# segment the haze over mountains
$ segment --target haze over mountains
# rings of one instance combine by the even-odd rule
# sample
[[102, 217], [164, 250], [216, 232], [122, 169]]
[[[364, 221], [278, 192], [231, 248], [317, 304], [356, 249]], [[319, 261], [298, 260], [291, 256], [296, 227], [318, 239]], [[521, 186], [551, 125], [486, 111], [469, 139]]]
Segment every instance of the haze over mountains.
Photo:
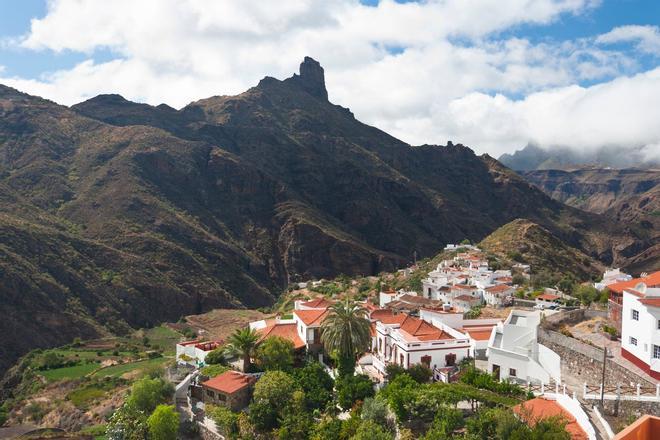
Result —
[[479, 156], [461, 144], [411, 146], [355, 119], [350, 110], [328, 102], [322, 66], [306, 57], [298, 74], [282, 81], [268, 77], [238, 96], [216, 96], [191, 103], [180, 110], [130, 102], [117, 95], [101, 95], [69, 108], [0, 85], [0, 94], [0, 299], [0, 371], [30, 348], [66, 343], [75, 336], [92, 337], [219, 307], [256, 307], [270, 304], [290, 281], [339, 275], [375, 274], [408, 264], [414, 251], [421, 256], [433, 255], [446, 244], [467, 238], [478, 242], [499, 227], [520, 218], [543, 228], [543, 234], [605, 264], [642, 267], [658, 260], [657, 238], [642, 228], [615, 221], [602, 214], [585, 212], [553, 199], [489, 156]]
[[498, 160], [509, 168], [519, 171], [558, 169], [568, 170], [582, 167], [615, 168], [660, 168], [660, 145], [653, 147], [658, 151], [651, 151], [650, 147], [629, 147], [623, 148], [614, 146], [580, 150], [573, 148], [563, 148], [559, 147], [549, 148], [542, 148], [533, 144], [529, 144], [523, 148], [512, 153], [501, 155]]

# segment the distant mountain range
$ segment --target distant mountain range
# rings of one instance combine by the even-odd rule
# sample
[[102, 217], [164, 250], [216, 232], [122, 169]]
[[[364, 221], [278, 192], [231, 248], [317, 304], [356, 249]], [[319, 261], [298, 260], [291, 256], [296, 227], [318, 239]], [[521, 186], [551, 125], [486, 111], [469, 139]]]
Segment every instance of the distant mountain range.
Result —
[[643, 147], [635, 148], [605, 147], [594, 150], [579, 150], [567, 148], [558, 148], [546, 149], [530, 144], [512, 154], [502, 154], [498, 160], [507, 167], [517, 171], [545, 170], [550, 169], [569, 170], [583, 167], [598, 168], [660, 168], [660, 161], [647, 157], [647, 152]]
[[617, 222], [603, 214], [585, 212], [553, 199], [489, 156], [479, 156], [461, 144], [411, 146], [355, 119], [349, 110], [328, 102], [323, 70], [318, 62], [306, 57], [297, 74], [283, 81], [267, 77], [239, 96], [217, 96], [194, 102], [179, 110], [131, 102], [117, 95], [101, 95], [70, 108], [0, 85], [0, 314], [0, 372], [30, 348], [61, 345], [76, 336], [89, 337], [116, 333], [216, 307], [257, 307], [271, 304], [290, 281], [339, 275], [375, 274], [407, 264], [415, 251], [420, 257], [433, 255], [446, 244], [467, 238], [476, 242], [510, 221], [524, 218], [567, 246], [605, 264], [625, 266], [643, 259], [658, 261], [653, 239], [646, 230]]
[[660, 269], [660, 262], [655, 258], [648, 258], [648, 255], [660, 255], [660, 169], [613, 169], [584, 168], [571, 171], [557, 170], [537, 170], [524, 173], [524, 177], [555, 199], [567, 204], [587, 211], [604, 215], [615, 221], [637, 230], [638, 234], [647, 236], [653, 245], [628, 262], [628, 269], [634, 272], [651, 271]]

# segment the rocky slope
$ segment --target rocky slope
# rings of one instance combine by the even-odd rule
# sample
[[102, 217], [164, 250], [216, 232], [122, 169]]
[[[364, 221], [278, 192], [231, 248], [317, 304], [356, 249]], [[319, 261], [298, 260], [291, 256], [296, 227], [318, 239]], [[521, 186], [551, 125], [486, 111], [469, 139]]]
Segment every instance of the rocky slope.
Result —
[[420, 256], [432, 255], [446, 243], [468, 238], [477, 241], [515, 218], [527, 218], [549, 230], [555, 237], [599, 260], [624, 266], [653, 245], [645, 235], [596, 214], [584, 212], [555, 201], [489, 156], [479, 157], [464, 145], [411, 146], [356, 120], [349, 110], [328, 102], [321, 65], [308, 58], [301, 65], [300, 74], [282, 81], [267, 76], [255, 87], [238, 96], [218, 96], [194, 102], [182, 109], [133, 103], [115, 95], [100, 96], [69, 108], [0, 85], [0, 176], [2, 212], [0, 219], [0, 313], [10, 317], [0, 324], [0, 371], [29, 348], [65, 343], [76, 335], [90, 336], [153, 323], [218, 307], [255, 307], [272, 303], [276, 294], [291, 281], [306, 278], [379, 273], [409, 262], [414, 251]]
[[652, 245], [627, 263], [630, 270], [636, 272], [657, 270], [659, 265], [660, 245], [660, 169], [618, 169], [583, 168], [571, 171], [551, 170], [538, 170], [525, 173], [524, 177], [555, 199], [572, 206], [591, 212], [601, 214], [615, 221], [636, 229], [640, 235], [647, 235]]
[[479, 243], [479, 247], [488, 253], [496, 256], [506, 266], [519, 262], [530, 265], [534, 273], [545, 272], [549, 274], [565, 275], [570, 274], [576, 279], [582, 281], [589, 280], [602, 274], [605, 268], [603, 264], [582, 252], [567, 245], [542, 226], [525, 219], [517, 219], [499, 228]]

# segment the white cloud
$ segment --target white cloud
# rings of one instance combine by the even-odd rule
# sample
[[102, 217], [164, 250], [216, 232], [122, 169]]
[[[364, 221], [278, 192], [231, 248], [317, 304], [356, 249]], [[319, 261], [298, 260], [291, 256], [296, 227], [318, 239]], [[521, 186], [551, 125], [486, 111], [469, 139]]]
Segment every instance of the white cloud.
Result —
[[625, 26], [620, 26], [615, 28], [609, 32], [601, 35], [596, 38], [596, 42], [602, 44], [611, 44], [625, 42], [635, 43], [638, 50], [649, 53], [660, 55], [660, 27], [648, 25], [644, 26], [640, 25], [629, 25]]
[[[236, 94], [254, 85], [264, 76], [289, 77], [305, 54], [318, 59], [325, 68], [330, 99], [352, 109], [359, 118], [412, 143], [443, 143], [449, 139], [468, 144], [476, 150], [497, 154], [534, 140], [554, 142], [554, 131], [576, 131], [561, 124], [575, 125], [573, 119], [562, 114], [560, 106], [570, 104], [582, 92], [593, 98], [601, 93], [596, 86], [585, 90], [571, 85], [581, 80], [599, 81], [637, 70], [636, 61], [620, 51], [594, 45], [591, 39], [533, 44], [523, 38], [501, 37], [500, 32], [522, 24], [546, 24], [559, 19], [563, 14], [579, 14], [600, 4], [593, 0], [441, 0], [402, 4], [387, 0], [374, 7], [363, 6], [356, 0], [302, 0], [281, 2], [232, 0], [216, 1], [188, 0], [116, 0], [111, 4], [90, 0], [52, 0], [45, 18], [32, 20], [30, 32], [17, 43], [25, 49], [36, 51], [74, 51], [88, 53], [90, 59], [70, 69], [49, 73], [37, 79], [0, 77], [0, 82], [69, 105], [100, 93], [119, 93], [132, 100], [180, 107], [193, 100], [219, 94]], [[592, 111], [606, 118], [615, 118], [618, 105], [643, 108], [647, 103], [643, 96], [617, 96], [617, 101], [600, 100]], [[613, 119], [602, 119], [605, 134], [617, 129], [621, 140], [628, 130]], [[107, 62], [93, 62], [94, 51], [109, 48], [118, 58]], [[588, 139], [607, 141], [593, 119]], [[627, 80], [649, 87], [656, 87], [638, 76]], [[516, 101], [502, 95], [528, 97]], [[392, 54], [387, 48], [400, 49]]]

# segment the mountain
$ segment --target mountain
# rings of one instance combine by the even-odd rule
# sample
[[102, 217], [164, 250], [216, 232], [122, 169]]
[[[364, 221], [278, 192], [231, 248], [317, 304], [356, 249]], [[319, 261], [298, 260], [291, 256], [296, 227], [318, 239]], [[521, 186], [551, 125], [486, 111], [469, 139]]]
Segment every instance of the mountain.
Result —
[[479, 241], [499, 227], [518, 218], [530, 219], [566, 244], [608, 264], [625, 265], [653, 246], [647, 235], [595, 213], [588, 213], [557, 202], [491, 157], [478, 155], [461, 144], [411, 146], [357, 120], [349, 110], [329, 102], [321, 65], [306, 57], [298, 74], [284, 80], [267, 77], [241, 95], [212, 97], [191, 103], [182, 109], [133, 103], [117, 95], [101, 95], [69, 108], [0, 85], [0, 179], [2, 211], [0, 218], [0, 311], [5, 318], [0, 326], [0, 371], [30, 348], [64, 344], [76, 336], [88, 337], [119, 332], [219, 307], [256, 307], [270, 305], [290, 281], [339, 275], [378, 274], [409, 262], [414, 251], [421, 257], [433, 255], [447, 243], [467, 239]]
[[538, 170], [524, 173], [525, 178], [536, 185], [553, 198], [569, 205], [591, 212], [601, 214], [617, 222], [626, 224], [647, 235], [654, 245], [627, 263], [629, 269], [635, 272], [658, 270], [658, 255], [660, 255], [660, 169], [615, 169], [583, 168], [571, 171], [555, 170]]
[[646, 151], [643, 147], [634, 148], [604, 147], [593, 150], [580, 150], [557, 147], [550, 149], [544, 149], [529, 143], [526, 147], [511, 154], [504, 154], [500, 156], [499, 161], [508, 167], [517, 171], [546, 170], [556, 169], [565, 170], [570, 170], [587, 166], [593, 168], [630, 168], [635, 167], [647, 168], [660, 167], [660, 162], [656, 159], [649, 158]]
[[582, 252], [569, 246], [543, 227], [526, 219], [517, 219], [499, 228], [479, 243], [479, 247], [488, 253], [497, 256], [500, 261], [504, 261], [504, 267], [519, 262], [529, 264], [535, 273], [543, 272], [561, 275], [571, 274], [578, 280], [588, 280], [602, 274], [605, 268], [603, 264]]

